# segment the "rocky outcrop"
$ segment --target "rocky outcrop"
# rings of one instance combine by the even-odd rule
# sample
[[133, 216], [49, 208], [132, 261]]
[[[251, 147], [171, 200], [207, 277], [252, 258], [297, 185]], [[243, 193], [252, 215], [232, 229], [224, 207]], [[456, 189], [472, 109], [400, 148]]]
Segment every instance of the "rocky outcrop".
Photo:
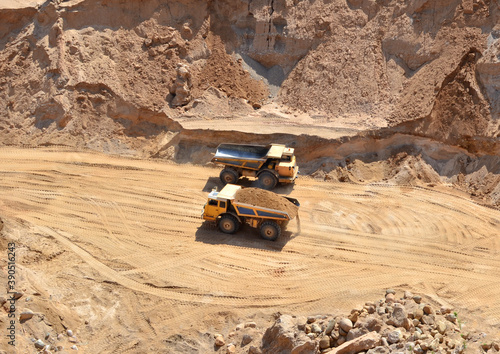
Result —
[[292, 108], [315, 114], [319, 112], [332, 121], [377, 119], [380, 125], [422, 120], [407, 127], [410, 133], [422, 134], [451, 143], [475, 137], [497, 138], [499, 132], [498, 81], [498, 30], [499, 8], [492, 3], [453, 0], [444, 3], [434, 0], [406, 2], [388, 1], [382, 4], [371, 1], [316, 1], [312, 4], [289, 0], [227, 1], [177, 0], [173, 8], [159, 0], [150, 0], [141, 3], [110, 0], [98, 10], [91, 0], [71, 1], [29, 2], [29, 6], [1, 7], [3, 21], [0, 27], [0, 102], [1, 128], [22, 135], [34, 125], [57, 137], [67, 132], [75, 136], [86, 133], [73, 127], [108, 118], [97, 101], [81, 107], [61, 105], [62, 101], [77, 102], [83, 99], [72, 94], [72, 88], [84, 85], [108, 87], [116, 96], [141, 110], [159, 111], [178, 106], [181, 113], [188, 103], [202, 96], [212, 86], [230, 98], [241, 98], [257, 109], [279, 93], [279, 100]]
[[171, 92], [174, 96], [171, 102], [172, 106], [183, 106], [189, 103], [192, 97], [191, 94], [192, 83], [191, 80], [191, 74], [189, 70], [187, 65], [178, 62], [176, 72], [177, 72], [177, 76], [173, 86]]
[[477, 62], [482, 55], [474, 49], [463, 56], [456, 68], [444, 80], [438, 90], [431, 112], [427, 117], [399, 125], [402, 130], [414, 134], [425, 136], [454, 145], [461, 145], [464, 138], [469, 138], [479, 136], [491, 136], [496, 129], [491, 128], [496, 124], [490, 112], [488, 100], [483, 94], [483, 88], [477, 77]]
[[489, 102], [491, 106], [491, 114], [493, 119], [490, 125], [489, 130], [498, 138], [500, 135], [500, 101], [499, 97], [500, 87], [500, 27], [498, 24], [489, 34], [487, 38], [487, 47], [482, 56], [478, 61], [476, 68], [477, 68], [478, 75], [483, 86]]

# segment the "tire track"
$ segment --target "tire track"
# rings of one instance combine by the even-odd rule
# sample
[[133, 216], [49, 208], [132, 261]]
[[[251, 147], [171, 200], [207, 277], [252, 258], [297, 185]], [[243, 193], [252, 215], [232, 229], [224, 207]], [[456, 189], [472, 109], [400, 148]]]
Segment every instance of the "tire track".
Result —
[[[259, 307], [278, 308], [282, 311], [294, 311], [298, 314], [315, 310], [323, 313], [334, 307], [350, 307], [387, 287], [403, 287], [425, 292], [434, 292], [459, 306], [471, 307], [479, 301], [489, 303], [481, 311], [500, 324], [500, 307], [492, 297], [500, 268], [500, 248], [498, 234], [500, 227], [500, 212], [477, 204], [455, 193], [409, 186], [321, 182], [308, 178], [299, 179], [291, 194], [301, 201], [300, 222], [294, 220], [288, 225], [289, 236], [283, 236], [275, 242], [262, 241], [254, 229], [245, 226], [237, 235], [226, 235], [204, 224], [199, 215], [208, 194], [202, 191], [209, 177], [217, 176], [220, 169], [112, 157], [94, 153], [75, 153], [58, 150], [46, 151], [14, 149], [8, 154], [0, 149], [1, 177], [0, 194], [8, 215], [28, 221], [83, 259], [108, 282], [119, 284], [135, 293], [152, 295], [175, 307], [165, 316], [175, 323], [188, 319], [196, 320], [203, 312], [237, 308], [244, 312]], [[145, 316], [136, 316], [144, 331], [149, 331]], [[459, 289], [476, 289], [465, 294]], [[483, 286], [474, 288], [479, 281]]]

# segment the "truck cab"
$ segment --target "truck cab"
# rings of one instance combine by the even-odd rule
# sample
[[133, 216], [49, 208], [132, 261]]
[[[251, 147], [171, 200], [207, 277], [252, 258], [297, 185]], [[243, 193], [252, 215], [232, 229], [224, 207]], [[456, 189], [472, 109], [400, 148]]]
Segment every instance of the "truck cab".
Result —
[[213, 199], [209, 197], [208, 201], [205, 205], [204, 210], [202, 217], [207, 220], [215, 221], [220, 214], [224, 213], [227, 209], [227, 201], [222, 201], [215, 198], [213, 198]]
[[204, 210], [202, 216], [203, 219], [211, 221], [215, 221], [222, 214], [227, 212], [230, 204], [230, 200], [234, 198], [235, 193], [242, 187], [235, 185], [226, 185], [222, 191], [218, 192], [216, 188], [209, 193], [207, 202], [205, 205]]

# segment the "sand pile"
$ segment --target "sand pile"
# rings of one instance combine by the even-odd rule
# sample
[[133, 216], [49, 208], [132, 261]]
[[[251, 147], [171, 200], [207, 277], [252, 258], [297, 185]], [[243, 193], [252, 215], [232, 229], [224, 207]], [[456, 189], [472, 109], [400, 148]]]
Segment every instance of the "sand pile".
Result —
[[[243, 69], [238, 61], [226, 52], [225, 44], [219, 36], [209, 33], [206, 38], [207, 45], [210, 50], [210, 54], [207, 59], [196, 78], [195, 82], [196, 88], [194, 89], [196, 97], [201, 97], [204, 92], [211, 87], [216, 88], [226, 96], [230, 98], [242, 98], [248, 100], [251, 105], [256, 104], [261, 105], [269, 94], [268, 90], [263, 82], [253, 79], [248, 72]], [[219, 107], [211, 107], [213, 109]]]
[[236, 202], [274, 209], [286, 212], [290, 217], [292, 219], [296, 217], [298, 212], [298, 207], [289, 201], [285, 198], [270, 191], [265, 190], [257, 188], [244, 188], [246, 189], [241, 189], [236, 193], [235, 200]]

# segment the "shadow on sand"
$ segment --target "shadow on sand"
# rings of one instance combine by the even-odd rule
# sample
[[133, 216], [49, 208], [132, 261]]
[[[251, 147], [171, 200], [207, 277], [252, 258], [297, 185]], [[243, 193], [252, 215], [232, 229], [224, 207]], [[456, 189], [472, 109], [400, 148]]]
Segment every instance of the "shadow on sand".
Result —
[[[224, 186], [219, 177], [209, 177], [207, 180], [205, 185], [202, 190], [207, 193], [211, 192], [216, 187], [219, 192]], [[294, 183], [289, 184], [278, 184], [272, 191], [278, 194], [285, 195], [289, 195], [293, 191], [294, 187]], [[254, 188], [259, 188], [258, 180], [255, 180], [243, 177], [238, 180], [237, 184], [245, 188], [251, 187]]]
[[240, 229], [234, 234], [226, 234], [220, 231], [214, 223], [204, 222], [197, 230], [195, 234], [197, 242], [201, 242], [214, 245], [223, 244], [240, 247], [251, 248], [271, 251], [280, 252], [287, 243], [289, 241], [299, 235], [297, 235], [290, 231], [284, 230], [280, 236], [276, 241], [269, 241], [260, 237], [258, 230], [246, 225], [242, 225]]

